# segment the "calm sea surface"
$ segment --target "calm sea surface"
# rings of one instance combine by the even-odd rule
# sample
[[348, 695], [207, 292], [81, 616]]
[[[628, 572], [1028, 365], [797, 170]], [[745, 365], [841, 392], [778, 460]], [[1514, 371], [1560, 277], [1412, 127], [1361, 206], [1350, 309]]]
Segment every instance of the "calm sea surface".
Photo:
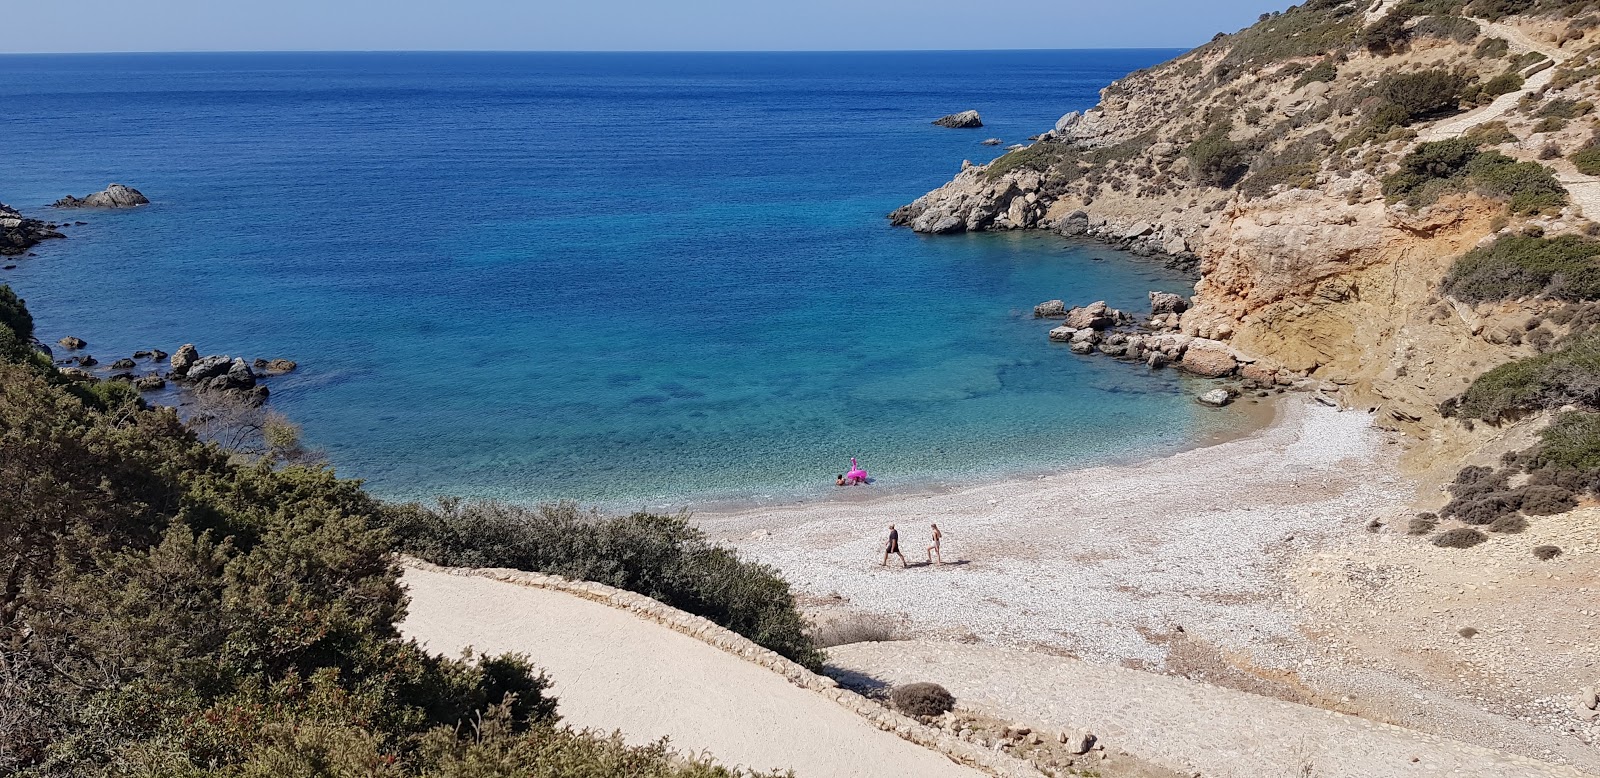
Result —
[[[1038, 234], [928, 238], [888, 226], [883, 214], [948, 179], [966, 158], [984, 162], [998, 153], [983, 138], [1017, 142], [1050, 126], [1064, 110], [1089, 108], [1105, 83], [1177, 52], [1107, 51], [818, 54], [359, 54], [0, 56], [0, 200], [40, 217], [54, 198], [119, 182], [139, 187], [156, 202], [133, 212], [72, 214], [88, 222], [1, 276], [34, 306], [43, 336], [81, 335], [104, 364], [144, 347], [196, 342], [204, 353], [296, 358], [302, 370], [273, 382], [273, 405], [299, 422], [337, 468], [387, 496], [482, 495], [529, 501], [565, 496], [618, 507], [826, 495], [852, 454], [889, 487], [961, 481], [1161, 453], [1244, 422], [1238, 412], [1199, 409], [1184, 378], [1079, 356], [1048, 342], [1030, 307], [1045, 298], [1143, 308], [1148, 290], [1186, 291], [1185, 279], [1146, 261]], [[969, 132], [934, 128], [930, 119], [974, 107], [990, 126]]]

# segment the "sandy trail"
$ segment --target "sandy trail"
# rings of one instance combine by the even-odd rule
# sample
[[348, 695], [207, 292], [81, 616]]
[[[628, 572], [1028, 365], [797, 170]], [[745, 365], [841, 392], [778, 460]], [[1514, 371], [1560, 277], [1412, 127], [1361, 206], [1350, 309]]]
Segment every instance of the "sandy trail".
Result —
[[976, 778], [983, 775], [879, 729], [825, 697], [793, 685], [775, 673], [668, 628], [605, 605], [568, 594], [479, 578], [408, 569], [403, 578], [413, 600], [401, 632], [434, 652], [455, 656], [466, 646], [488, 653], [521, 652], [550, 674], [563, 721], [578, 727], [621, 731], [630, 743], [644, 744], [666, 735], [677, 749], [709, 753], [725, 765], [762, 769], [792, 769], [803, 778], [919, 775], [937, 778]]
[[[1170, 632], [1176, 624], [1213, 643], [1277, 655], [1275, 647], [1297, 641], [1293, 615], [1277, 606], [1283, 582], [1276, 571], [1288, 551], [1311, 546], [1324, 533], [1358, 531], [1379, 509], [1406, 501], [1411, 486], [1395, 473], [1385, 440], [1362, 411], [1336, 411], [1297, 396], [1285, 402], [1275, 424], [1255, 436], [1135, 465], [1103, 467], [967, 488], [951, 493], [892, 497], [874, 500], [846, 499], [696, 517], [706, 531], [779, 570], [801, 591], [877, 613], [904, 614], [917, 633], [1022, 646], [1042, 645], [1101, 660], [1161, 663], [1166, 651], [1152, 635]], [[888, 523], [897, 523], [906, 555], [915, 562], [923, 558], [931, 520], [944, 531], [945, 566], [880, 567]]]
[[847, 645], [830, 651], [830, 666], [890, 683], [932, 679], [948, 687], [964, 705], [1001, 718], [1056, 730], [1088, 726], [1111, 744], [1172, 769], [1218, 778], [1303, 775], [1333, 778], [1452, 776], [1459, 778], [1576, 778], [1586, 775], [1572, 768], [1553, 765], [1357, 718], [1176, 678], [1004, 648], [943, 643], [894, 642]]
[[[1420, 131], [1418, 136], [1421, 141], [1436, 141], [1459, 137], [1469, 130], [1482, 124], [1501, 119], [1506, 113], [1516, 106], [1523, 96], [1544, 89], [1554, 78], [1556, 67], [1549, 67], [1527, 78], [1521, 90], [1501, 95], [1486, 106], [1436, 122]], [[1557, 65], [1569, 59], [1572, 53], [1536, 41], [1515, 27], [1481, 19], [1473, 19], [1482, 26], [1484, 37], [1499, 37], [1507, 41], [1513, 53], [1538, 52], [1548, 57]]]

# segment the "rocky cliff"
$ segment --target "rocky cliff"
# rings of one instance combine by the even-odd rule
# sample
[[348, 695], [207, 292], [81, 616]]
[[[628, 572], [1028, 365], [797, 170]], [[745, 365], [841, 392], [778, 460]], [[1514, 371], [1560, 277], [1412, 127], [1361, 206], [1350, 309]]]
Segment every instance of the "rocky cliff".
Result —
[[893, 222], [929, 234], [1038, 228], [1098, 238], [1146, 255], [1165, 255], [1200, 272], [1193, 305], [1180, 319], [1184, 334], [1223, 341], [1250, 359], [1344, 387], [1347, 402], [1385, 409], [1384, 423], [1426, 438], [1444, 428], [1436, 408], [1484, 369], [1539, 350], [1497, 335], [1551, 304], [1538, 297], [1468, 304], [1441, 294], [1441, 283], [1457, 257], [1499, 235], [1600, 233], [1584, 207], [1600, 218], [1600, 163], [1592, 114], [1600, 87], [1600, 21], [1587, 4], [1560, 0], [1311, 0], [1166, 63], [1112, 83], [1088, 112], [1067, 114], [1033, 144], [983, 165], [966, 164], [951, 182], [890, 214]]

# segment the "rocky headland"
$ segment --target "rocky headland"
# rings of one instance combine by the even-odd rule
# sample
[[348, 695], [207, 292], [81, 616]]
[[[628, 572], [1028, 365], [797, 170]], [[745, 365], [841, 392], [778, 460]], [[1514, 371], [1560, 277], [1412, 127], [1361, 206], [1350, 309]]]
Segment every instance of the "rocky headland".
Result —
[[57, 229], [58, 225], [37, 219], [25, 217], [18, 211], [0, 202], [0, 256], [13, 256], [25, 254], [37, 244], [46, 240], [65, 238], [66, 236]]

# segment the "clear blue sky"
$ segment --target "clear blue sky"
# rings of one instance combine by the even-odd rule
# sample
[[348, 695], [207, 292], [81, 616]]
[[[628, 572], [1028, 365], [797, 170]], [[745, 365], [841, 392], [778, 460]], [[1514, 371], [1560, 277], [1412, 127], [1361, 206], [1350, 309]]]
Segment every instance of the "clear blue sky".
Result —
[[2, 17], [11, 34], [0, 37], [0, 52], [339, 50], [783, 50], [1194, 47], [1220, 31], [1235, 31], [1268, 10], [1282, 10], [1291, 0], [1045, 0], [1041, 2], [994, 3], [981, 0], [269, 0], [77, 0], [65, 3], [20, 0], [8, 5]]

